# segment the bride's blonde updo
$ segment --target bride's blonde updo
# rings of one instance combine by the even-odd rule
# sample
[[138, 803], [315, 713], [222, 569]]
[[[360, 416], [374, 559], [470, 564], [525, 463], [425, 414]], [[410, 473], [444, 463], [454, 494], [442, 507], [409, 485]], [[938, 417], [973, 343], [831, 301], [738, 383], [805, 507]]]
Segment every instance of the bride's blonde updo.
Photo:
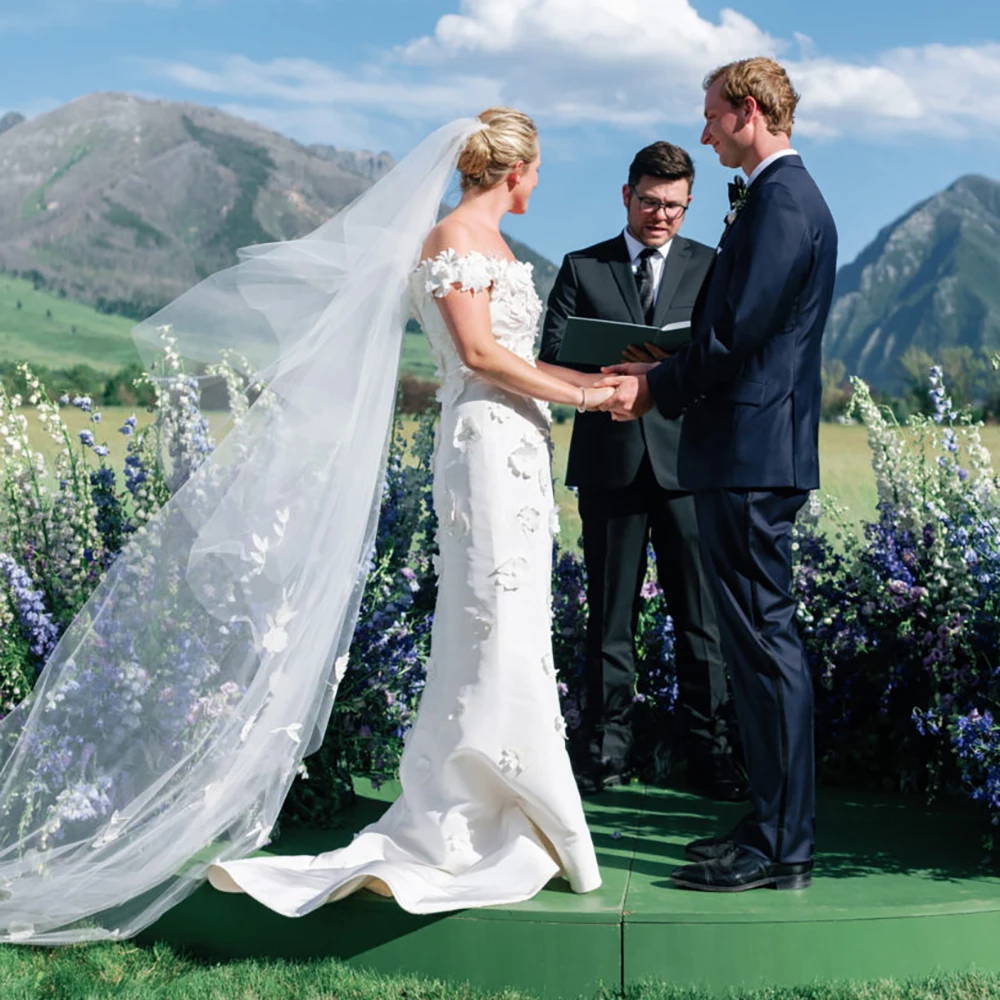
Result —
[[461, 187], [464, 192], [477, 187], [488, 189], [500, 182], [519, 161], [529, 163], [535, 160], [539, 152], [536, 126], [530, 117], [515, 109], [504, 107], [491, 107], [479, 114], [478, 119], [488, 126], [471, 136], [458, 159], [457, 168], [461, 176]]

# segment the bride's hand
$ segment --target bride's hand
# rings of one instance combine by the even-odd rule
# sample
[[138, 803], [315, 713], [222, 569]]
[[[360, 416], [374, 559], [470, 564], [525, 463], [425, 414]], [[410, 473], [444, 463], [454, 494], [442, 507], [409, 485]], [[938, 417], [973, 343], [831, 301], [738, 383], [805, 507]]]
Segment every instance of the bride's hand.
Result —
[[607, 386], [598, 388], [586, 388], [586, 404], [585, 411], [590, 412], [596, 410], [616, 393], [615, 387]]

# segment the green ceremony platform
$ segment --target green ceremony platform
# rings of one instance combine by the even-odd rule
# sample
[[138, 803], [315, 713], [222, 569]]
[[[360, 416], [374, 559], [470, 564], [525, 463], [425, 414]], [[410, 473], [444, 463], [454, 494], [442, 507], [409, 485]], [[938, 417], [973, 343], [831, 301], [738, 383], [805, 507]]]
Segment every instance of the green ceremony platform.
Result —
[[[668, 877], [687, 840], [729, 828], [744, 811], [741, 806], [718, 805], [683, 793], [633, 785], [585, 802], [605, 880], [601, 891], [577, 897], [559, 880], [526, 904], [421, 918], [406, 914], [391, 900], [364, 892], [295, 921], [277, 916], [245, 896], [222, 894], [205, 885], [146, 932], [143, 941], [161, 940], [205, 957], [336, 957], [355, 965], [389, 973], [406, 972], [498, 990], [507, 986], [549, 998], [572, 997], [651, 978], [723, 991], [731, 986], [792, 985], [820, 980], [923, 976], [936, 971], [1000, 970], [1000, 878], [981, 869], [977, 818], [960, 802], [928, 810], [920, 798], [829, 792], [820, 797], [816, 870], [812, 888], [802, 891], [757, 890], [738, 894], [697, 893], [673, 888]], [[278, 853], [315, 853], [348, 842], [355, 830], [378, 816], [397, 791], [390, 786], [376, 793], [364, 786], [356, 806], [344, 814], [342, 828], [333, 831], [287, 830], [269, 850]]]

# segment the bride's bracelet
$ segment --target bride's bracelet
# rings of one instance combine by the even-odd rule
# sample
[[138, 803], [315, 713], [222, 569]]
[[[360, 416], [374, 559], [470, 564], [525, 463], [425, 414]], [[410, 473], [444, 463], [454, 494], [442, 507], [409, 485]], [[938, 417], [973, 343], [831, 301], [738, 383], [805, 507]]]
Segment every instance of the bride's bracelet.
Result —
[[586, 387], [581, 385], [580, 387], [581, 393], [581, 400], [579, 404], [576, 408], [578, 412], [582, 413], [586, 412], [587, 408]]

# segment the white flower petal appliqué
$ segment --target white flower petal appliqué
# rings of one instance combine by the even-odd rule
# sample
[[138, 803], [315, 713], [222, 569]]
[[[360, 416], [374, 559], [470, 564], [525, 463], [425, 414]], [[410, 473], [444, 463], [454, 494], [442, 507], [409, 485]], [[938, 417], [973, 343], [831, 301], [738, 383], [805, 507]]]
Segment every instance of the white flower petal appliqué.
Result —
[[523, 531], [529, 535], [535, 533], [539, 528], [541, 521], [541, 515], [540, 511], [533, 507], [525, 506], [520, 509], [516, 516], [518, 522]]
[[560, 528], [559, 507], [554, 505], [549, 511], [549, 517], [548, 524], [550, 535], [553, 537], [557, 536], [560, 532]]
[[284, 733], [296, 744], [301, 744], [301, 737], [300, 733], [303, 727], [301, 723], [296, 723], [287, 726], [275, 728], [271, 730], [271, 734]]
[[467, 451], [469, 445], [479, 441], [482, 436], [480, 429], [474, 419], [468, 416], [463, 416], [458, 420], [455, 430], [453, 442], [456, 449], [463, 453]]
[[538, 469], [538, 481], [540, 490], [543, 497], [547, 500], [551, 498], [551, 468], [547, 462], [543, 467]]
[[513, 474], [524, 479], [529, 479], [534, 475], [538, 474], [538, 463], [541, 450], [537, 441], [525, 435], [517, 449], [510, 453], [507, 461], [508, 467]]
[[480, 253], [472, 253], [460, 254], [451, 247], [442, 251], [422, 265], [426, 269], [425, 286], [426, 292], [436, 297], [443, 297], [450, 293], [455, 285], [459, 285], [463, 291], [482, 291], [489, 288], [493, 282], [493, 271], [490, 258]]
[[454, 491], [448, 490], [448, 505], [447, 526], [450, 533], [456, 537], [463, 537], [469, 534], [471, 526], [470, 517], [463, 508], [462, 502]]
[[501, 772], [514, 779], [524, 772], [524, 764], [521, 756], [516, 750], [510, 749], [505, 749], [501, 752], [498, 763]]
[[244, 724], [241, 730], [240, 737], [240, 742], [245, 743], [258, 719], [259, 713], [254, 713]]
[[459, 812], [453, 810], [444, 817], [441, 824], [441, 830], [447, 851], [450, 856], [447, 863], [456, 867], [465, 867], [477, 860], [472, 840], [471, 831], [467, 818]]
[[555, 731], [560, 738], [566, 739], [567, 735], [567, 729], [565, 721], [561, 714], [556, 716], [554, 723]]
[[518, 556], [507, 560], [495, 569], [490, 576], [501, 589], [508, 592], [516, 591], [527, 581], [529, 570], [529, 564], [524, 557]]
[[414, 762], [414, 767], [418, 780], [425, 783], [430, 779], [432, 771], [432, 765], [430, 759], [425, 755], [423, 755]]
[[502, 424], [507, 422], [511, 415], [511, 410], [508, 404], [492, 401], [487, 404], [487, 411], [492, 421]]
[[288, 633], [282, 628], [272, 624], [262, 638], [262, 647], [266, 652], [274, 654], [283, 652], [287, 648], [288, 642]]
[[555, 675], [554, 664], [554, 659], [551, 653], [546, 653], [542, 659], [542, 667], [545, 674], [550, 677]]
[[336, 660], [334, 664], [334, 676], [335, 680], [338, 685], [342, 682], [347, 672], [349, 660], [349, 654], [345, 653]]
[[491, 636], [494, 628], [494, 620], [489, 614], [478, 608], [472, 607], [468, 607], [464, 609], [470, 616], [472, 620], [472, 629], [474, 638], [480, 640], [486, 640]]
[[119, 812], [115, 809], [107, 824], [91, 844], [91, 849], [98, 849], [117, 840], [125, 826], [125, 821]]

